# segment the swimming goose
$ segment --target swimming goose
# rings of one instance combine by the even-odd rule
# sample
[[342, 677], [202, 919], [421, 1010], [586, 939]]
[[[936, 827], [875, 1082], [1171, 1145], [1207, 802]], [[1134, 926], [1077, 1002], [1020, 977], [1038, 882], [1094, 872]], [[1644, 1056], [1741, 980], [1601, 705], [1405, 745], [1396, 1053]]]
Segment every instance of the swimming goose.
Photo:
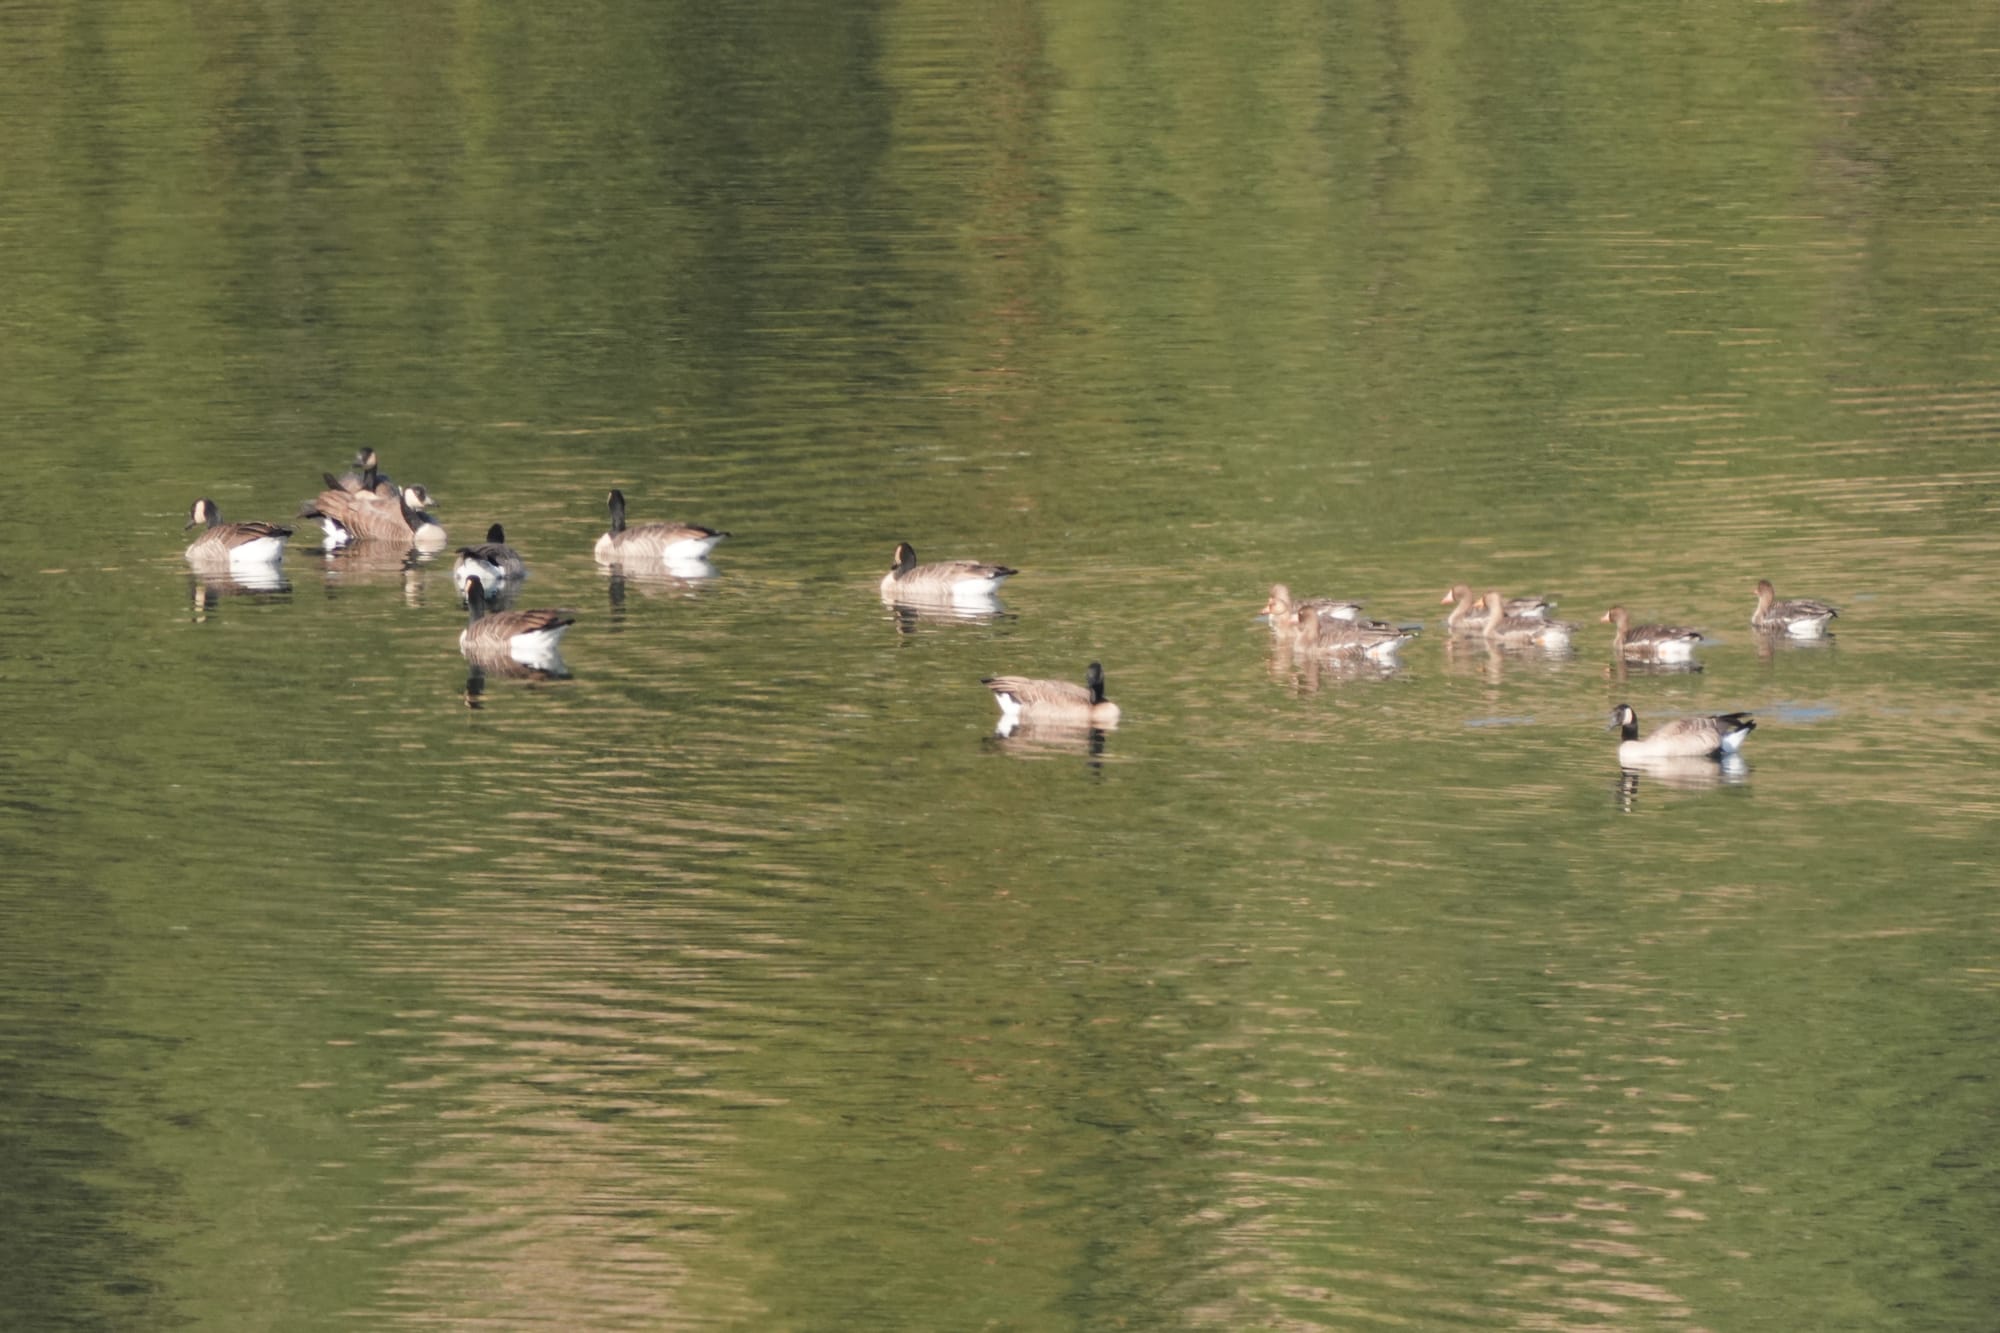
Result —
[[259, 521], [228, 523], [222, 521], [218, 506], [211, 498], [203, 497], [193, 502], [183, 532], [199, 523], [206, 528], [186, 549], [185, 556], [189, 562], [210, 566], [223, 563], [241, 567], [267, 566], [280, 561], [293, 528]]
[[1662, 759], [1720, 757], [1736, 754], [1757, 724], [1749, 713], [1690, 716], [1671, 720], [1655, 728], [1650, 736], [1640, 740], [1637, 715], [1629, 703], [1621, 703], [1613, 711], [1612, 724], [1620, 729], [1621, 739], [1618, 752], [1621, 762], [1640, 763]]
[[535, 667], [560, 666], [559, 645], [561, 637], [576, 617], [565, 610], [551, 608], [501, 611], [489, 610], [484, 584], [476, 575], [467, 581], [468, 622], [460, 637], [461, 653], [469, 659], [508, 660]]
[[319, 520], [326, 531], [325, 545], [339, 546], [358, 539], [389, 541], [436, 551], [447, 541], [444, 528], [426, 510], [432, 499], [422, 486], [403, 487], [392, 498], [377, 491], [345, 490], [329, 477], [330, 486], [315, 499], [300, 506], [299, 517]]
[[222, 522], [222, 511], [207, 495], [188, 506], [188, 519], [179, 528], [184, 532], [199, 522], [207, 529], [188, 544], [188, 563], [211, 567], [226, 563], [231, 568], [260, 568], [284, 559], [284, 543], [292, 534], [292, 529], [273, 522]]
[[526, 571], [524, 561], [517, 551], [506, 543], [503, 526], [496, 522], [488, 530], [486, 543], [479, 546], [459, 548], [452, 570], [453, 580], [461, 595], [465, 595], [469, 580], [476, 577], [489, 589], [497, 589], [504, 584], [524, 579]]
[[1485, 594], [1482, 603], [1487, 609], [1481, 632], [1487, 639], [1505, 643], [1532, 643], [1547, 648], [1566, 648], [1577, 626], [1572, 622], [1547, 619], [1536, 616], [1511, 615], [1506, 609], [1509, 603], [1496, 589]]
[[906, 541], [895, 546], [892, 567], [879, 584], [883, 600], [948, 601], [988, 602], [995, 596], [1004, 580], [1020, 571], [1003, 565], [967, 560], [954, 560], [918, 565], [914, 548]]
[[1829, 620], [1838, 616], [1837, 610], [1830, 605], [1813, 599], [1776, 601], [1773, 584], [1765, 578], [1756, 584], [1757, 604], [1750, 621], [1754, 628], [1783, 632], [1798, 637], [1820, 637], [1825, 631]]
[[650, 523], [627, 528], [625, 514], [625, 500], [620, 490], [613, 488], [608, 497], [610, 528], [596, 542], [595, 559], [604, 564], [641, 565], [648, 563], [692, 565], [705, 562], [709, 550], [732, 534], [695, 525], [666, 522]]
[[983, 678], [981, 683], [994, 693], [1002, 713], [1002, 727], [1010, 727], [1025, 720], [1053, 725], [1088, 726], [1104, 729], [1115, 728], [1122, 713], [1118, 705], [1105, 699], [1102, 666], [1094, 661], [1088, 665], [1084, 685], [1063, 681], [1006, 676]]
[[1417, 636], [1420, 631], [1413, 629], [1401, 629], [1376, 622], [1354, 622], [1325, 619], [1314, 613], [1310, 606], [1301, 606], [1293, 612], [1291, 621], [1294, 645], [1306, 654], [1362, 655], [1380, 662], [1394, 658], [1403, 643]]
[[1358, 621], [1364, 603], [1357, 600], [1318, 597], [1295, 601], [1288, 586], [1279, 582], [1272, 586], [1263, 614], [1267, 615], [1273, 634], [1289, 634], [1294, 623], [1294, 613], [1300, 608], [1312, 608], [1321, 619]]
[[[1447, 630], [1456, 633], [1480, 633], [1485, 617], [1474, 613], [1475, 606], [1481, 605], [1483, 599], [1476, 599], [1466, 583], [1456, 583], [1440, 600], [1440, 604], [1456, 604], [1445, 620]], [[1527, 596], [1508, 599], [1505, 604], [1505, 614], [1510, 617], [1525, 618], [1545, 618], [1556, 603], [1544, 597]]]
[[1612, 644], [1613, 654], [1617, 656], [1665, 661], [1688, 661], [1703, 637], [1701, 630], [1691, 628], [1650, 624], [1631, 627], [1628, 612], [1621, 606], [1613, 606], [1599, 619], [1602, 623], [1613, 623], [1616, 627]]

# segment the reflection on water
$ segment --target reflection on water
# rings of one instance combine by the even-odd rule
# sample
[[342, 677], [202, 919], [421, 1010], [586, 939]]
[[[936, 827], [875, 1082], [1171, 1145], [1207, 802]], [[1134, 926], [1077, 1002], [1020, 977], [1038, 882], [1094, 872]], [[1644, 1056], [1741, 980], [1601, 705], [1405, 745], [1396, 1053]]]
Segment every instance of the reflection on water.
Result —
[[1744, 784], [1748, 779], [1751, 765], [1740, 755], [1730, 755], [1720, 758], [1688, 757], [1666, 757], [1635, 761], [1623, 761], [1618, 789], [1622, 808], [1628, 811], [1635, 809], [1643, 784], [1655, 784], [1664, 788], [1683, 791], [1699, 791]]
[[[1574, 7], [1557, 39], [1484, 8], [1122, 12], [1066, 7], [646, 8], [385, 26], [364, 6], [294, 26], [204, 9], [198, 40], [160, 41], [150, 12], [23, 9], [0, 58], [8, 135], [10, 522], [1, 530], [0, 1001], [19, 1020], [0, 1094], [0, 1186], [29, 1202], [0, 1289], [22, 1327], [407, 1327], [724, 1328], [1989, 1327], [1992, 813], [2000, 804], [1989, 580], [2000, 320], [1990, 202], [1999, 191], [1986, 13], [1927, 0], [1885, 7]], [[290, 552], [271, 587], [189, 576], [164, 516], [225, 477], [229, 512], [278, 514], [364, 445], [535, 553], [534, 601], [593, 607], [576, 674], [464, 661], [448, 568], [395, 545]], [[1459, 577], [1719, 627], [1698, 668], [1612, 661], [1608, 636], [1553, 654], [1432, 631], [1389, 662], [1303, 660], [1246, 621], [1274, 571], [1437, 626], [1437, 589]], [[1020, 664], [1114, 662], [1123, 729], [995, 728], [982, 678]], [[724, 566], [603, 568], [592, 558], [614, 484], [668, 512], [744, 518]], [[1755, 776], [1711, 761], [1621, 771], [1604, 712], [1628, 697], [1644, 717], [1760, 709]], [[880, 557], [898, 530], [1020, 561], [1004, 607], [883, 606]], [[1747, 636], [1745, 586], [1765, 572], [1841, 605], [1839, 644]]]

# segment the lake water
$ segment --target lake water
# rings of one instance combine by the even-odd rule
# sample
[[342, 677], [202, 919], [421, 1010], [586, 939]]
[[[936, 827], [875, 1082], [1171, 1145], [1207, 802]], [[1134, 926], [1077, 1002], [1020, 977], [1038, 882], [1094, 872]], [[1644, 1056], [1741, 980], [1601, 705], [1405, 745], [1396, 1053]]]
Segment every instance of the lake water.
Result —
[[[1920, 0], [1910, 4], [1188, 7], [743, 4], [444, 10], [42, 5], [11, 14], [0, 60], [9, 524], [0, 531], [0, 1188], [0, 1323], [25, 1328], [1112, 1329], [1992, 1329], [2000, 1303], [1995, 1041], [2000, 1029], [1998, 626], [1987, 587], [2000, 543], [2000, 17]], [[532, 568], [520, 604], [574, 608], [565, 679], [468, 679], [448, 562], [324, 554], [304, 524], [271, 591], [192, 576], [179, 525], [201, 494], [234, 519], [286, 519], [363, 445], [431, 494], [456, 543], [501, 522]], [[1275, 651], [1256, 614], [1277, 580], [1425, 629], [1396, 670], [1317, 668]], [[1650, 725], [1688, 712], [1754, 710], [1745, 772], [1622, 773], [1607, 717], [1624, 700]], [[1552, 595], [1584, 629], [1567, 657], [1449, 642], [1437, 598], [1458, 581]], [[895, 543], [1018, 566], [996, 617], [897, 615], [875, 592]], [[998, 737], [985, 675], [1081, 676], [1096, 659], [1125, 718], [1110, 734]], [[611, 578], [591, 557], [615, 485], [638, 522], [675, 517], [732, 530], [707, 579]], [[1709, 634], [1693, 673], [1613, 665], [1599, 616], [1612, 603]], [[1842, 608], [1830, 640], [1770, 644], [1747, 626], [1757, 578]]]

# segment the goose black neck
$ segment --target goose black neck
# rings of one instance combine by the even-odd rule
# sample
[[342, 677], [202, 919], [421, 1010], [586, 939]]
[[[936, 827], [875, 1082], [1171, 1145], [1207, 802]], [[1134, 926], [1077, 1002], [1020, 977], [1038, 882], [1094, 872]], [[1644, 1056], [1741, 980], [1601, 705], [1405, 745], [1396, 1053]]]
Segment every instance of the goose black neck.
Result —
[[1635, 741], [1639, 739], [1639, 730], [1636, 714], [1628, 707], [1620, 709], [1620, 741]]
[[466, 592], [468, 607], [469, 619], [468, 623], [475, 623], [485, 615], [488, 609], [486, 596], [482, 582], [477, 578], [468, 579]]
[[625, 501], [620, 490], [613, 490], [609, 497], [610, 530], [613, 534], [622, 533], [626, 529]]
[[1086, 674], [1086, 684], [1089, 689], [1092, 706], [1105, 702], [1103, 674], [1100, 663], [1091, 663]]
[[489, 528], [487, 535], [487, 543], [495, 545], [505, 545], [505, 539], [503, 525], [496, 523]]

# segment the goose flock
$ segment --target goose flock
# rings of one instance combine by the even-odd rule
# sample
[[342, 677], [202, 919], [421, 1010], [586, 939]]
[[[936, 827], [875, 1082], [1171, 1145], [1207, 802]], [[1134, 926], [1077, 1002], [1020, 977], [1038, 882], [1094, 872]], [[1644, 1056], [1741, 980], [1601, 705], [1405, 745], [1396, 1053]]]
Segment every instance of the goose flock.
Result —
[[[459, 649], [476, 670], [563, 675], [559, 643], [576, 616], [560, 608], [512, 609], [509, 605], [528, 569], [497, 522], [480, 545], [457, 548], [450, 573], [468, 611]], [[358, 452], [348, 472], [323, 474], [324, 490], [300, 506], [297, 517], [321, 523], [326, 550], [367, 542], [384, 551], [439, 553], [448, 541], [422, 485], [399, 486], [382, 472], [373, 448]], [[1298, 598], [1282, 583], [1272, 585], [1262, 613], [1275, 640], [1306, 659], [1388, 664], [1421, 630], [1366, 618], [1361, 600], [1335, 597]], [[1445, 632], [1456, 639], [1567, 652], [1580, 626], [1551, 616], [1556, 603], [1543, 596], [1510, 596], [1458, 582], [1443, 595]], [[707, 557], [730, 532], [679, 522], [627, 523], [625, 495], [615, 488], [607, 496], [609, 527], [594, 544], [595, 560], [612, 568], [699, 578], [713, 572]], [[1090, 662], [1083, 683], [1012, 676], [983, 678], [1001, 710], [1001, 735], [1026, 727], [1102, 732], [1117, 727], [1121, 708], [1106, 697], [1102, 664]], [[920, 564], [912, 544], [899, 541], [878, 589], [885, 604], [973, 613], [998, 610], [997, 591], [1017, 570], [1006, 565], [963, 559]], [[226, 522], [213, 498], [195, 499], [183, 530], [202, 527], [184, 555], [196, 573], [247, 581], [275, 580], [293, 527], [260, 521]], [[1746, 712], [1670, 719], [1642, 738], [1636, 711], [1623, 702], [1613, 710], [1620, 763], [1629, 768], [1654, 762], [1731, 761], [1758, 723]], [[1686, 625], [1633, 624], [1625, 606], [1613, 605], [1598, 620], [1613, 626], [1611, 655], [1624, 662], [1691, 665], [1704, 633]], [[1779, 600], [1770, 580], [1758, 580], [1751, 627], [1764, 634], [1807, 639], [1824, 637], [1837, 608], [1814, 599]]]

